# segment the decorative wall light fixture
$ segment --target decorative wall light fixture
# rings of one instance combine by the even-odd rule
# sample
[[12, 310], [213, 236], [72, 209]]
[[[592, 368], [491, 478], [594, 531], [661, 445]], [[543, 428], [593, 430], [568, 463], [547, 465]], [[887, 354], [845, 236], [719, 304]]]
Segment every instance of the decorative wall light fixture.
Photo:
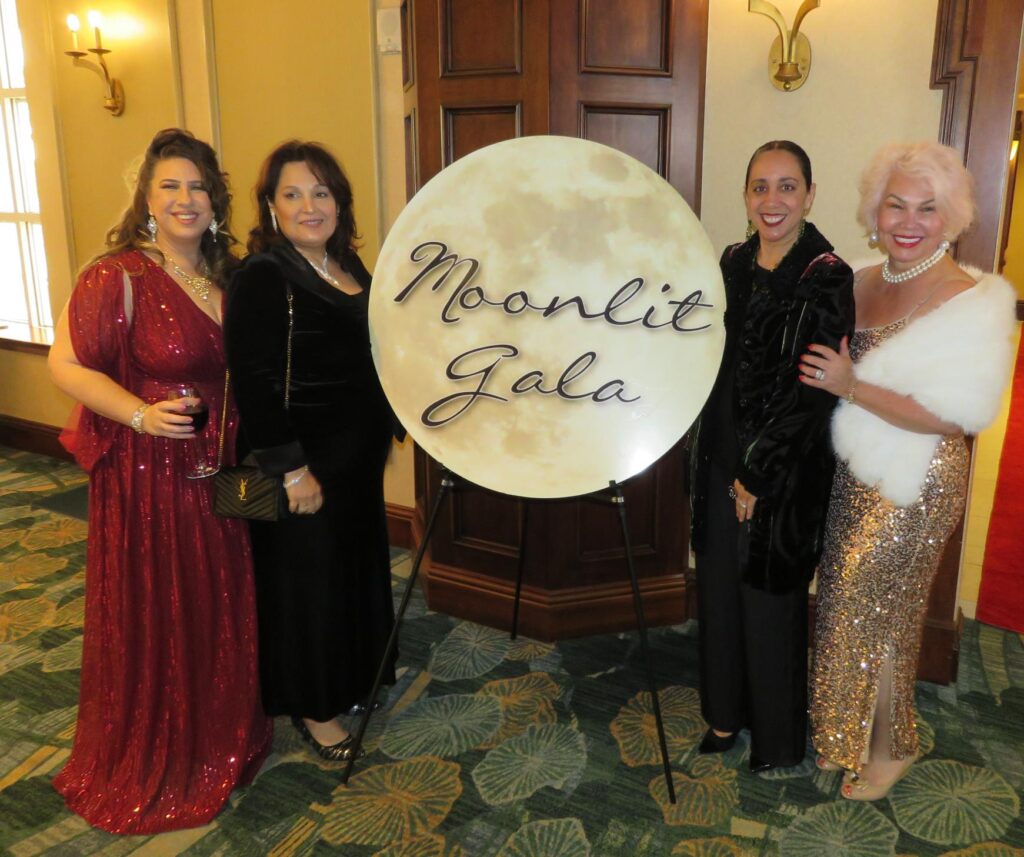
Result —
[[[104, 58], [111, 51], [102, 46], [101, 30], [102, 18], [99, 12], [89, 11], [87, 17], [88, 22], [94, 33], [95, 46], [82, 51], [79, 47], [79, 39], [80, 21], [77, 15], [69, 14], [66, 20], [72, 39], [72, 49], [64, 52], [73, 59], [74, 64], [86, 67], [101, 75], [105, 84], [104, 107], [114, 116], [119, 116], [123, 113], [125, 104], [124, 91], [121, 82], [115, 78], [111, 77]], [[97, 57], [97, 64], [83, 59], [89, 52]]]
[[776, 25], [780, 34], [772, 43], [769, 54], [769, 75], [772, 85], [783, 91], [792, 91], [801, 87], [808, 77], [811, 63], [811, 46], [806, 36], [799, 32], [803, 19], [808, 12], [820, 6], [820, 0], [804, 0], [796, 14], [792, 29], [787, 28], [785, 20], [776, 6], [765, 0], [749, 0], [747, 11], [768, 16]]

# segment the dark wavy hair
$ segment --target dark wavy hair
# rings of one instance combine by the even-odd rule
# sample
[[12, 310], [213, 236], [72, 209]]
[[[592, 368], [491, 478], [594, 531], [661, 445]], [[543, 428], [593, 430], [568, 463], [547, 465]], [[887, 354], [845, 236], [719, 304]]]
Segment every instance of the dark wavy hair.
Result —
[[321, 143], [290, 140], [281, 144], [268, 155], [262, 166], [253, 192], [258, 211], [257, 225], [250, 231], [247, 246], [249, 253], [261, 253], [288, 240], [274, 228], [269, 206], [276, 193], [283, 168], [287, 163], [304, 162], [320, 183], [329, 189], [338, 207], [337, 225], [333, 234], [328, 238], [326, 248], [331, 257], [340, 262], [356, 251], [358, 237], [353, 210], [353, 197], [351, 185], [340, 164]]
[[163, 253], [151, 239], [147, 229], [148, 211], [147, 196], [157, 164], [165, 159], [185, 158], [195, 165], [210, 199], [214, 218], [218, 225], [217, 240], [206, 230], [201, 237], [200, 250], [215, 282], [223, 283], [229, 270], [237, 261], [230, 248], [239, 243], [230, 231], [231, 196], [226, 173], [221, 170], [216, 154], [210, 145], [194, 137], [190, 132], [174, 127], [157, 132], [146, 151], [136, 179], [131, 202], [118, 223], [106, 233], [106, 251], [97, 258], [107, 257], [131, 249], [144, 250], [163, 258]]
[[787, 140], [773, 140], [763, 144], [756, 149], [750, 159], [747, 166], [744, 184], [744, 191], [749, 183], [751, 170], [754, 162], [760, 154], [771, 151], [784, 151], [793, 155], [798, 161], [802, 175], [805, 180], [806, 186], [809, 190], [812, 183], [812, 171], [810, 159], [805, 150], [794, 142]]

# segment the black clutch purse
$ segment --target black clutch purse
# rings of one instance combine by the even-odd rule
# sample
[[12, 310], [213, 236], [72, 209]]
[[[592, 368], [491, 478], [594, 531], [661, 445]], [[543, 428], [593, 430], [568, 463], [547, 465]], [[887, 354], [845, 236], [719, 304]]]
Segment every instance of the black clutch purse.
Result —
[[[288, 500], [281, 476], [269, 476], [261, 472], [252, 454], [235, 466], [221, 467], [226, 420], [230, 372], [225, 374], [225, 387], [218, 455], [218, 472], [213, 475], [214, 501], [214, 512], [219, 516], [265, 521], [276, 521], [288, 516]], [[292, 361], [293, 295], [290, 286], [287, 293], [288, 307], [288, 331], [284, 388], [284, 409], [289, 410], [291, 366]]]
[[251, 456], [238, 465], [224, 468], [213, 476], [214, 490], [214, 513], [220, 516], [266, 521], [276, 521], [288, 515], [288, 501], [281, 477], [264, 475]]

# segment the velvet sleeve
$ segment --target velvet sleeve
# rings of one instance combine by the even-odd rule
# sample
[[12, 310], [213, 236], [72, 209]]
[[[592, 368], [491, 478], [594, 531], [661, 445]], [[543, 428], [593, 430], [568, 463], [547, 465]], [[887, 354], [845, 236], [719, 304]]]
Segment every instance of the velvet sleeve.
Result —
[[836, 397], [826, 391], [808, 386], [798, 379], [798, 364], [811, 343], [824, 345], [838, 351], [841, 338], [851, 335], [854, 325], [853, 276], [850, 268], [834, 256], [816, 264], [797, 289], [798, 313], [803, 313], [794, 332], [795, 340], [790, 352], [792, 356], [780, 361], [772, 392], [764, 411], [761, 428], [742, 453], [737, 477], [745, 488], [756, 497], [771, 496], [779, 487], [809, 438], [821, 435], [820, 427], [825, 426], [836, 403]]
[[[122, 386], [130, 390], [128, 348], [128, 335], [130, 324], [125, 312], [125, 270], [112, 258], [106, 258], [87, 269], [79, 277], [68, 304], [67, 317], [71, 344], [77, 360], [82, 366], [105, 374]], [[118, 432], [127, 428], [78, 404], [60, 440], [85, 471], [90, 472], [98, 461], [106, 454]]]
[[284, 402], [289, 320], [288, 282], [274, 260], [264, 257], [250, 257], [234, 275], [229, 291], [224, 322], [224, 331], [228, 363], [236, 402], [240, 413], [242, 429], [261, 469], [269, 475], [279, 475], [307, 464], [305, 453], [292, 428]]

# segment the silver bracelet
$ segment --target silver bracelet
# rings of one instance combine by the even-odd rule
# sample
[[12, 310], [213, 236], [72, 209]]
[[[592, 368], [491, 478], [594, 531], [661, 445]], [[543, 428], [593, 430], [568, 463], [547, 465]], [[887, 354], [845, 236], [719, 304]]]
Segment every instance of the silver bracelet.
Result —
[[299, 475], [292, 478], [284, 482], [283, 484], [286, 489], [299, 483], [309, 471], [308, 466], [303, 466]]
[[144, 434], [145, 432], [143, 425], [143, 417], [145, 412], [149, 406], [148, 404], [143, 404], [136, 409], [131, 418], [129, 425], [134, 431], [140, 434]]

